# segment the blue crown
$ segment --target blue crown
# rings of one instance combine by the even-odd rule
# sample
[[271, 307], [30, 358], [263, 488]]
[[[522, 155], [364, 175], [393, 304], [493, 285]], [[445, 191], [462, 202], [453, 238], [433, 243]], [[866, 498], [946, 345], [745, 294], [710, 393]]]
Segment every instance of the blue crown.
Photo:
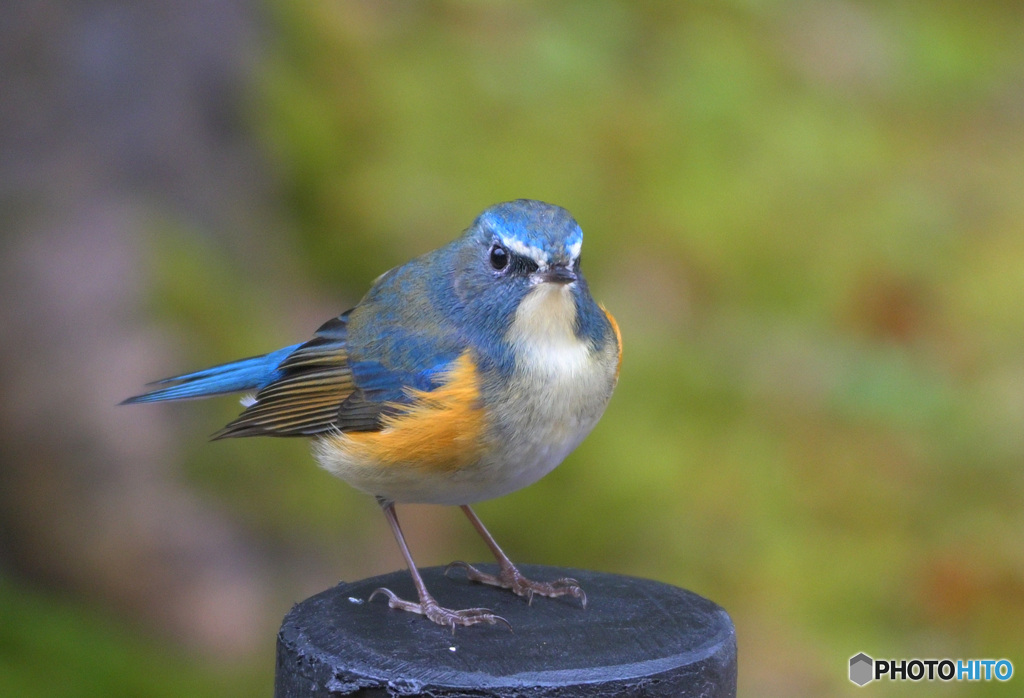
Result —
[[539, 264], [544, 265], [557, 261], [564, 263], [574, 260], [579, 256], [583, 235], [581, 228], [569, 212], [561, 207], [533, 200], [520, 199], [495, 205], [487, 209], [477, 219], [473, 227], [491, 234], [511, 251], [531, 258]]

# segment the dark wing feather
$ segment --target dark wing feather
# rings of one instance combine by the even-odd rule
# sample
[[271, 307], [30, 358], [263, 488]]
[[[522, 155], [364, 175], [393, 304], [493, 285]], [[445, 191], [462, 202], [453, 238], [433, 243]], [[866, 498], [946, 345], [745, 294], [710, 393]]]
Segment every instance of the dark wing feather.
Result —
[[386, 415], [398, 412], [397, 402], [386, 402], [374, 401], [367, 398], [363, 391], [357, 388], [346, 399], [339, 408], [337, 414], [337, 421], [340, 429], [345, 432], [366, 431], [376, 431], [382, 429], [382, 420]]
[[282, 436], [310, 435], [333, 430], [362, 431], [379, 429], [384, 405], [363, 400], [361, 391], [354, 384], [347, 349], [347, 322], [349, 311], [323, 325], [312, 339], [295, 350], [277, 367], [281, 376], [257, 392], [253, 403], [236, 419], [215, 435], [214, 439], [259, 435]]

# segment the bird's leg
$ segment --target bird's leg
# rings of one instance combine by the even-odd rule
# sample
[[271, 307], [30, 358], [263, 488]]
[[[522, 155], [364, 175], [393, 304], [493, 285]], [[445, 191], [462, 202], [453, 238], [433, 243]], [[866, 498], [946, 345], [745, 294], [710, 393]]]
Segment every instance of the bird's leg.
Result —
[[469, 580], [512, 590], [518, 596], [525, 596], [531, 604], [535, 594], [550, 597], [571, 596], [580, 600], [583, 607], [587, 606], [587, 597], [577, 580], [570, 578], [561, 578], [548, 582], [533, 581], [525, 577], [505, 554], [472, 509], [467, 505], [462, 505], [461, 508], [476, 530], [484, 540], [498, 562], [499, 570], [497, 575], [487, 574], [462, 561], [451, 562], [445, 573], [456, 567], [464, 569]]
[[418, 603], [401, 599], [393, 592], [385, 588], [378, 588], [370, 594], [369, 601], [379, 594], [389, 597], [389, 607], [423, 615], [435, 623], [451, 628], [454, 634], [456, 626], [466, 626], [482, 623], [494, 624], [500, 622], [512, 629], [505, 619], [484, 608], [475, 608], [456, 610], [441, 607], [428, 591], [414, 562], [401, 530], [394, 508], [393, 502], [378, 498], [380, 504], [393, 532], [411, 575], [419, 597]]

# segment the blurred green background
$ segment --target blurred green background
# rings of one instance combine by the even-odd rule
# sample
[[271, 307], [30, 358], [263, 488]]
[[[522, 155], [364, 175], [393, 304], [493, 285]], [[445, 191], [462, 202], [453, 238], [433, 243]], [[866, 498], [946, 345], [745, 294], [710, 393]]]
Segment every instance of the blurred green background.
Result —
[[[204, 441], [240, 409], [232, 399], [154, 407], [113, 407], [149, 380], [302, 341], [323, 321], [354, 304], [378, 273], [452, 239], [492, 202], [528, 196], [568, 207], [585, 229], [585, 268], [593, 293], [617, 316], [626, 346], [620, 384], [602, 423], [560, 469], [527, 490], [477, 507], [513, 559], [650, 577], [694, 590], [726, 607], [738, 628], [741, 695], [1009, 695], [1018, 683], [854, 687], [846, 678], [848, 657], [1008, 658], [1024, 673], [1024, 83], [1024, 8], [1014, 2], [370, 2], [240, 3], [13, 3], [0, 13], [0, 61], [6, 85], [0, 120], [7, 156], [0, 170], [3, 258], [0, 262], [0, 382], [0, 696], [270, 696], [276, 626], [292, 603], [337, 582], [401, 568], [402, 562], [374, 502], [318, 470], [300, 440]], [[488, 557], [457, 510], [399, 508], [419, 565]]]

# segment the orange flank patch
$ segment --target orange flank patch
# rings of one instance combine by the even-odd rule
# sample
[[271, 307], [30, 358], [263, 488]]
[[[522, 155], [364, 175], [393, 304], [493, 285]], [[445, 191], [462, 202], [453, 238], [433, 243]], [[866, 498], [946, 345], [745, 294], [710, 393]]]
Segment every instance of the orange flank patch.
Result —
[[441, 386], [432, 391], [407, 390], [413, 401], [411, 405], [402, 405], [403, 412], [385, 418], [382, 431], [349, 433], [335, 437], [349, 458], [382, 466], [409, 465], [432, 471], [455, 471], [476, 462], [482, 454], [485, 444], [486, 420], [480, 399], [479, 377], [471, 355], [467, 351], [451, 364]]
[[621, 367], [622, 361], [622, 344], [621, 335], [618, 324], [614, 318], [601, 303], [599, 306], [606, 316], [612, 328], [615, 335], [618, 353], [618, 361], [615, 376], [615, 380], [617, 381]]

